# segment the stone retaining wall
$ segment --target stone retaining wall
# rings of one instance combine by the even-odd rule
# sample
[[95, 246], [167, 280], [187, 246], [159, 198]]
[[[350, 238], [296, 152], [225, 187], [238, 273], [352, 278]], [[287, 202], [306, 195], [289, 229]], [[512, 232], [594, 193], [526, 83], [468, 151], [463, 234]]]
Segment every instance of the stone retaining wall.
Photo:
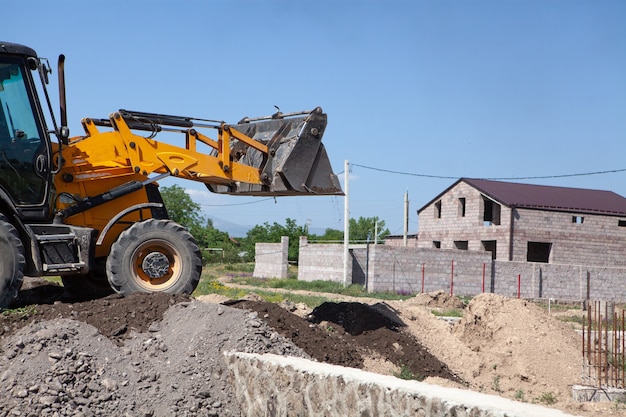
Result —
[[570, 415], [557, 410], [471, 391], [444, 387], [415, 381], [409, 381], [359, 370], [310, 361], [300, 358], [286, 357], [268, 354], [262, 355], [226, 351], [225, 355], [230, 379], [241, 407], [242, 414], [251, 417], [304, 416], [308, 417], [387, 416], [449, 417], [456, 416], [489, 417], [566, 417]]

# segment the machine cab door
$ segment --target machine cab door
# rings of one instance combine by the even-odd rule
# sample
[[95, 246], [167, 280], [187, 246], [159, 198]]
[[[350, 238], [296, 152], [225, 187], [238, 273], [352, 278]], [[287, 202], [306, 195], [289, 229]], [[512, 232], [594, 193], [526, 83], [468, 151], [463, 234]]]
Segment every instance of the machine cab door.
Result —
[[17, 211], [24, 220], [43, 220], [50, 215], [50, 206], [48, 200], [50, 181], [50, 146], [41, 110], [38, 103], [31, 73], [27, 65], [28, 60], [24, 56], [0, 54], [0, 194], [5, 194], [4, 199], [8, 198]]

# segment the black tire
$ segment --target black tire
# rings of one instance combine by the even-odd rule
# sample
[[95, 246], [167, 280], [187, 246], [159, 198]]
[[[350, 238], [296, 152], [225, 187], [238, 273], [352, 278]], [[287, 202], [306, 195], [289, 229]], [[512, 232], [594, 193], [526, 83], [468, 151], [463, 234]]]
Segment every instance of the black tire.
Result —
[[12, 301], [16, 298], [21, 287], [24, 278], [23, 274], [25, 263], [24, 248], [17, 231], [13, 225], [9, 223], [7, 218], [0, 214], [0, 310], [7, 308]]
[[202, 267], [201, 253], [192, 235], [182, 226], [170, 220], [160, 220], [151, 219], [136, 223], [123, 232], [112, 246], [106, 265], [106, 270], [109, 283], [116, 292], [125, 295], [140, 292], [164, 292], [172, 294], [191, 293], [195, 290], [200, 278]]
[[105, 297], [114, 293], [114, 291], [109, 284], [106, 272], [106, 258], [97, 258], [93, 269], [87, 275], [70, 275], [61, 277], [63, 284], [68, 296], [74, 299], [95, 299]]

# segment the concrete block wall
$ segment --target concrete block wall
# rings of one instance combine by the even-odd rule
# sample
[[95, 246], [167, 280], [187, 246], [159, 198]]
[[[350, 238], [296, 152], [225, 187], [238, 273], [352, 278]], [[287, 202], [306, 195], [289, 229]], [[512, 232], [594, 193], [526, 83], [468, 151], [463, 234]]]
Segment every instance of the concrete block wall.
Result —
[[[338, 282], [343, 282], [344, 278], [344, 253], [343, 245], [335, 244], [309, 244], [307, 238], [304, 236], [300, 238], [299, 247], [298, 274], [298, 279], [305, 281], [326, 280]], [[348, 276], [353, 275], [350, 269]]]
[[[525, 209], [515, 209], [517, 215], [514, 224], [514, 246], [513, 261], [525, 261], [528, 241], [552, 243], [550, 262], [561, 264], [574, 264], [626, 266], [626, 227], [617, 226], [619, 218], [611, 216]], [[582, 217], [582, 223], [573, 223], [573, 217]]]
[[[404, 235], [392, 235], [390, 236], [386, 236], [384, 244], [388, 246], [404, 247]], [[407, 239], [406, 246], [409, 247], [418, 247], [418, 234], [411, 234], [407, 235]]]
[[[425, 207], [418, 213], [419, 219], [419, 226], [418, 247], [429, 249], [434, 248], [434, 241], [440, 242], [440, 249], [455, 249], [454, 241], [467, 241], [469, 250], [475, 251], [483, 250], [482, 241], [497, 241], [497, 253], [498, 259], [509, 260], [509, 243], [511, 210], [505, 206], [500, 206], [499, 221], [488, 224], [484, 223], [484, 199], [481, 193], [464, 182], [460, 182], [453, 187], [438, 200]], [[465, 199], [465, 212], [462, 213], [460, 199]], [[435, 204], [439, 204], [440, 210]]]
[[[384, 245], [370, 245], [368, 262], [366, 248], [355, 248], [350, 251], [352, 258], [350, 274], [351, 283], [365, 284], [369, 292], [415, 293], [422, 292], [422, 278], [424, 293], [440, 290], [450, 291], [451, 284], [454, 295], [476, 295], [484, 291], [514, 297], [518, 295], [518, 275], [520, 279], [520, 297], [525, 298], [552, 298], [564, 300], [586, 300], [588, 284], [590, 298], [618, 302], [626, 302], [626, 268], [614, 268], [578, 265], [566, 265], [542, 263], [492, 261], [489, 253], [474, 251], [396, 247]], [[335, 244], [323, 245], [308, 244], [305, 250], [301, 247], [301, 260], [299, 266], [299, 280], [331, 279], [341, 283], [343, 279], [343, 246]]]
[[554, 264], [518, 262], [505, 262], [495, 261], [494, 266], [494, 292], [505, 296], [516, 296], [518, 275], [521, 282], [521, 298], [552, 298], [566, 300], [583, 300], [587, 299], [620, 302], [626, 302], [626, 268]]
[[262, 355], [226, 351], [225, 356], [230, 380], [241, 407], [242, 415], [250, 417], [300, 416], [305, 417], [392, 416], [450, 417], [455, 416], [490, 417], [566, 417], [570, 415], [557, 410], [471, 391], [445, 387], [370, 373], [355, 369], [315, 362], [300, 358], [286, 357], [268, 354]]
[[288, 251], [289, 239], [287, 236], [283, 236], [280, 243], [255, 243], [255, 265], [253, 277], [260, 278], [288, 278]]
[[[489, 253], [454, 250], [438, 250], [401, 247], [392, 247], [385, 245], [371, 245], [369, 253], [367, 288], [369, 292], [415, 293], [422, 291], [422, 281], [424, 292], [428, 292], [443, 289], [449, 290], [452, 283], [454, 292], [458, 295], [472, 295], [481, 292], [484, 267], [485, 281], [490, 282], [491, 278], [491, 257]], [[353, 250], [355, 258], [362, 259], [366, 256], [365, 250]]]

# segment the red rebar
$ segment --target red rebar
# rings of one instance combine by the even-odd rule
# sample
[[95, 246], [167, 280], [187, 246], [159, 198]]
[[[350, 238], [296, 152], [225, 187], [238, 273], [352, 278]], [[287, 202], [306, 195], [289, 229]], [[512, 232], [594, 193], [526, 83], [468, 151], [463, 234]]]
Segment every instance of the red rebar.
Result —
[[586, 324], [586, 320], [583, 316], [582, 325], [582, 347], [583, 367], [583, 376], [584, 374], [585, 368], [589, 368], [586, 365], [587, 361], [586, 360], [587, 356], [585, 350], [585, 338]]
[[617, 376], [618, 366], [616, 365], [617, 355], [617, 348], [616, 344], [617, 336], [616, 330], [617, 318], [617, 314], [614, 310], [613, 312], [612, 335], [612, 342], [613, 350], [611, 354], [613, 367], [611, 386], [615, 386], [617, 380]]
[[609, 347], [608, 340], [609, 322], [608, 324], [609, 319], [608, 314], [608, 303], [605, 303], [605, 318], [607, 321], [606, 325], [604, 327], [605, 332], [604, 337], [605, 341], [604, 346], [606, 353], [602, 356], [604, 356], [605, 376], [605, 385], [608, 385], [609, 372], [608, 365], [609, 367], [608, 360], [608, 351]]
[[425, 263], [422, 263], [422, 279], [421, 292], [424, 293], [425, 274]]
[[453, 296], [454, 278], [454, 260], [452, 260], [451, 265], [451, 271], [450, 290], [450, 296]]
[[599, 307], [599, 302], [596, 301], [594, 304], [594, 321], [596, 325], [594, 341], [594, 368], [596, 372], [596, 383], [601, 385], [601, 369], [599, 366], [600, 359], [599, 354], [599, 349], [601, 341], [600, 335], [601, 331], [601, 321], [598, 321], [599, 311], [598, 313]]
[[521, 295], [521, 274], [518, 274], [518, 287], [517, 298], [519, 299]]

